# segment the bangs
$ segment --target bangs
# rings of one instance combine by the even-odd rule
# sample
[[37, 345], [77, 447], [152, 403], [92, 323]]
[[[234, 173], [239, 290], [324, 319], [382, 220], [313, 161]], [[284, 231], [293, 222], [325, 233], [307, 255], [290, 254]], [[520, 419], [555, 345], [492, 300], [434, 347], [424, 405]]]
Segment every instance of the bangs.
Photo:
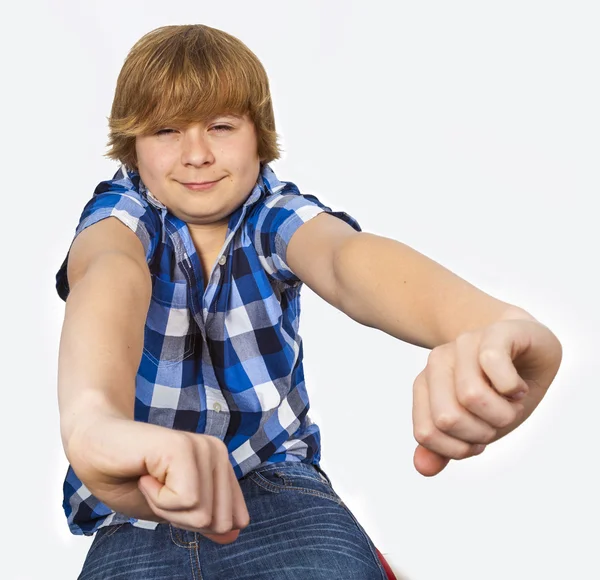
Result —
[[[192, 38], [185, 36], [177, 42], [165, 42], [155, 47], [154, 54], [144, 54], [146, 64], [143, 68], [135, 66], [135, 54], [132, 54], [132, 71], [122, 79], [132, 90], [124, 92], [136, 97], [133, 102], [126, 103], [127, 114], [121, 117], [118, 113], [112, 118], [113, 130], [124, 136], [133, 136], [150, 134], [168, 126], [186, 126], [195, 122], [206, 122], [217, 116], [225, 114], [243, 115], [257, 111], [270, 97], [268, 84], [263, 81], [266, 76], [263, 70], [257, 70], [257, 59], [248, 55], [237, 47], [227, 46], [226, 38], [211, 38], [209, 43], [201, 34]], [[141, 73], [136, 79], [135, 72]]]
[[[131, 111], [132, 124], [137, 127], [136, 134], [149, 134], [167, 126], [186, 126], [195, 122], [206, 122], [225, 113], [243, 116], [254, 108], [252, 101], [253, 88], [240, 81], [239, 71], [231, 71], [204, 70], [185, 66], [179, 71], [173, 71], [172, 78], [159, 79], [138, 102], [141, 106], [139, 111]], [[197, 74], [200, 70], [205, 74]], [[237, 82], [232, 80], [237, 77]]]
[[130, 51], [119, 74], [110, 116], [108, 120], [109, 136], [107, 157], [121, 162], [132, 168], [137, 169], [136, 137], [153, 134], [163, 128], [183, 128], [197, 122], [206, 123], [219, 116], [227, 114], [241, 116], [247, 115], [253, 124], [257, 135], [259, 155], [264, 163], [280, 158], [274, 115], [267, 74], [259, 59], [238, 39], [222, 31], [202, 25], [174, 25], [157, 28], [143, 36]]

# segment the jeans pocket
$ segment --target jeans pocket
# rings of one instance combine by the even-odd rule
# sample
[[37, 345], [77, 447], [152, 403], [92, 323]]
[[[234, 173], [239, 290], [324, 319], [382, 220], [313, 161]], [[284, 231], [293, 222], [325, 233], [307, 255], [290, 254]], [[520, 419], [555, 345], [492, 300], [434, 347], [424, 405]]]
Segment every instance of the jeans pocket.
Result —
[[120, 529], [126, 524], [121, 522], [121, 524], [109, 525], [102, 527], [94, 534], [94, 538], [87, 555], [88, 556], [94, 552], [98, 547], [102, 543], [108, 538], [112, 536]]
[[343, 503], [334, 490], [329, 479], [324, 472], [313, 465], [296, 462], [283, 462], [264, 467], [249, 474], [249, 478], [255, 483], [264, 489], [273, 493], [294, 492], [318, 496], [332, 500], [338, 503]]

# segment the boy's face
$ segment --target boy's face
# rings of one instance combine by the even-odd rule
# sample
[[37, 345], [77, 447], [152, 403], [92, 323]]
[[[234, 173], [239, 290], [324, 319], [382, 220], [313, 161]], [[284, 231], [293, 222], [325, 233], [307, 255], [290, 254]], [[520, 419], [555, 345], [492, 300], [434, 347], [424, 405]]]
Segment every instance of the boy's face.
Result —
[[166, 127], [154, 134], [136, 137], [136, 146], [139, 174], [149, 191], [175, 215], [190, 225], [212, 225], [227, 224], [228, 218], [246, 199], [257, 181], [260, 168], [260, 161], [257, 151], [257, 141], [254, 125], [247, 116], [224, 115], [205, 123], [197, 123], [184, 127]]

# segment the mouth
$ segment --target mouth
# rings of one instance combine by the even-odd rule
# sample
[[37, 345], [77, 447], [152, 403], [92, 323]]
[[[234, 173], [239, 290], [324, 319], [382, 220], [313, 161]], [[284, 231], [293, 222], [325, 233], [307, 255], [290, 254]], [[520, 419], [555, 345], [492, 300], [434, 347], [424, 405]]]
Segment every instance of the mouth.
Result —
[[224, 178], [220, 178], [220, 179], [212, 181], [194, 182], [179, 182], [185, 187], [193, 191], [205, 191], [210, 189]]

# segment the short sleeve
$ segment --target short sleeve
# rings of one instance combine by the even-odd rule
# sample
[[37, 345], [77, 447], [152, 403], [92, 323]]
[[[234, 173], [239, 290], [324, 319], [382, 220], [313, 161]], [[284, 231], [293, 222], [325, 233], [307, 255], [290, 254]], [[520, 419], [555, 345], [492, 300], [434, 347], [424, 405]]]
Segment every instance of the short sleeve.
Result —
[[[85, 206], [75, 233], [74, 239], [84, 230], [94, 224], [109, 217], [115, 217], [135, 233], [142, 243], [146, 257], [147, 263], [151, 261], [160, 239], [160, 226], [161, 222], [158, 210], [148, 203], [147, 199], [131, 187], [126, 186], [132, 182], [127, 179], [114, 179], [102, 182], [97, 187], [92, 198]], [[68, 253], [56, 276], [56, 288], [59, 295], [63, 300], [67, 299], [69, 292], [67, 273]]]
[[333, 210], [319, 201], [316, 196], [299, 193], [295, 186], [291, 188], [287, 187], [280, 192], [271, 194], [262, 199], [252, 219], [251, 234], [259, 259], [267, 273], [276, 280], [292, 283], [300, 282], [288, 265], [286, 255], [289, 242], [299, 227], [321, 213], [326, 212], [346, 222], [357, 231], [362, 231], [357, 221], [346, 213]]

